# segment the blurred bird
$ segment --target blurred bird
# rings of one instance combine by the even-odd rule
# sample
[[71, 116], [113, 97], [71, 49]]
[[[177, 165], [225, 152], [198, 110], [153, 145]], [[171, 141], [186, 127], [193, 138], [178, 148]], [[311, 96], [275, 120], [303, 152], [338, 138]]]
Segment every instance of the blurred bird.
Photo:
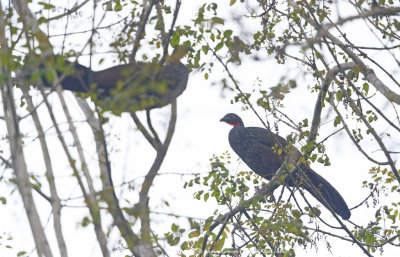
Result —
[[[58, 56], [54, 56], [45, 60], [40, 60], [40, 57], [31, 55], [26, 58], [24, 69], [25, 76], [29, 79], [33, 77], [39, 77], [45, 87], [52, 87], [55, 77], [53, 72], [47, 67], [51, 67], [56, 70], [57, 74], [61, 79], [60, 85], [63, 89], [78, 93], [87, 93], [91, 96], [93, 100], [100, 100], [102, 106], [114, 111], [118, 113], [126, 111], [131, 112], [141, 110], [149, 110], [155, 108], [159, 108], [167, 105], [183, 93], [186, 88], [188, 79], [189, 71], [185, 65], [181, 63], [181, 59], [192, 49], [184, 45], [180, 45], [174, 49], [172, 55], [168, 56], [164, 65], [157, 63], [146, 63], [142, 62], [118, 65], [110, 68], [99, 71], [93, 71], [89, 68], [77, 63], [72, 63]], [[35, 74], [35, 68], [38, 68], [39, 76]]]

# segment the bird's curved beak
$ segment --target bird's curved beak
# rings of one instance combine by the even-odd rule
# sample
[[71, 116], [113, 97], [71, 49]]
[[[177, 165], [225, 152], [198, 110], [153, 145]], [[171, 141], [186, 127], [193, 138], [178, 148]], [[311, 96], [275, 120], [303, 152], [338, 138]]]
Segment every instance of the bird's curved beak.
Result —
[[226, 122], [225, 118], [224, 120], [225, 117], [224, 117], [220, 119], [220, 122]]

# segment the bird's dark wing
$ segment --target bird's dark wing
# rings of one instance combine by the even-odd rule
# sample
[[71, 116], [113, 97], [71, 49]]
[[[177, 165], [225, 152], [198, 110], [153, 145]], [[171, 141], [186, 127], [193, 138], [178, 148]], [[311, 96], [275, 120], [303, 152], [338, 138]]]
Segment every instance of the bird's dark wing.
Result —
[[266, 129], [259, 127], [247, 127], [246, 129], [250, 135], [254, 135], [254, 136], [258, 142], [259, 141], [266, 146], [272, 147], [276, 145], [277, 144], [278, 146], [285, 147], [287, 144], [287, 140], [282, 137]]
[[285, 139], [265, 129], [257, 127], [238, 127], [232, 129], [229, 135], [229, 141], [232, 148], [247, 165], [257, 174], [267, 179], [271, 179], [275, 174], [275, 173], [280, 167], [285, 155], [284, 151], [279, 151], [279, 147], [285, 147], [287, 144]]
[[[135, 63], [116, 66], [100, 71], [94, 73], [94, 80], [97, 84], [97, 89], [104, 91], [104, 95], [117, 94], [131, 101], [123, 101], [128, 102], [135, 101], [137, 106], [143, 104], [146, 109], [162, 107], [170, 103], [180, 95], [181, 95], [186, 88], [189, 72], [185, 65], [178, 63], [166, 63], [163, 67], [156, 63]], [[123, 87], [118, 87], [116, 83], [121, 83]], [[162, 67], [161, 72], [159, 72]]]
[[123, 65], [119, 65], [115, 66], [99, 71], [94, 72], [94, 82], [97, 84], [97, 88], [102, 89], [107, 91], [116, 87], [116, 84], [118, 80], [122, 81], [124, 77], [122, 75], [124, 71], [128, 72], [132, 72], [136, 69], [135, 64], [121, 64]]

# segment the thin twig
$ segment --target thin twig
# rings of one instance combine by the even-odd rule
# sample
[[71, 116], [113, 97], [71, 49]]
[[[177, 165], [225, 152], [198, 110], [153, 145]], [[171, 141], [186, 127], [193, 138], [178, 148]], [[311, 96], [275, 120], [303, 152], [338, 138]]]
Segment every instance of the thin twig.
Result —
[[146, 27], [147, 21], [154, 5], [157, 0], [147, 0], [143, 1], [143, 9], [138, 26], [133, 46], [132, 53], [130, 57], [130, 61], [132, 64], [135, 60], [136, 54], [140, 46], [140, 40], [141, 40]]

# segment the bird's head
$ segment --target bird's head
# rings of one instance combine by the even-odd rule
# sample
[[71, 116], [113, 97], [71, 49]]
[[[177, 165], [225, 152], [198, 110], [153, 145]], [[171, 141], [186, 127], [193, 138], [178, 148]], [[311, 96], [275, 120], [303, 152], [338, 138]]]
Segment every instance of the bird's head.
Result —
[[244, 126], [242, 119], [237, 115], [233, 113], [228, 113], [221, 119], [220, 120], [221, 122], [225, 122], [235, 127], [238, 126]]

